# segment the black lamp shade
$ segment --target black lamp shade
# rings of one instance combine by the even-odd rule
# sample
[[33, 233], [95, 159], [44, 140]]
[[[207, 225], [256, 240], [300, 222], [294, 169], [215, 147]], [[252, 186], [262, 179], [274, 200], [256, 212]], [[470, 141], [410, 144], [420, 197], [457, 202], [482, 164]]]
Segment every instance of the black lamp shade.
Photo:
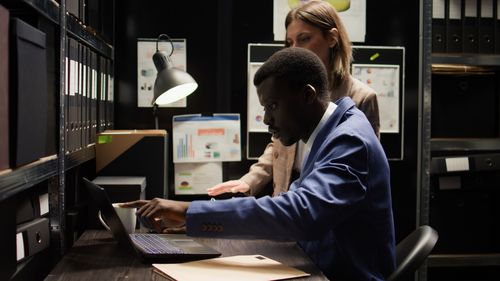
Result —
[[168, 104], [179, 100], [189, 95], [197, 89], [198, 85], [191, 75], [184, 71], [173, 67], [169, 57], [158, 51], [153, 55], [153, 60], [158, 72], [154, 86], [154, 93], [153, 104], [162, 105]]

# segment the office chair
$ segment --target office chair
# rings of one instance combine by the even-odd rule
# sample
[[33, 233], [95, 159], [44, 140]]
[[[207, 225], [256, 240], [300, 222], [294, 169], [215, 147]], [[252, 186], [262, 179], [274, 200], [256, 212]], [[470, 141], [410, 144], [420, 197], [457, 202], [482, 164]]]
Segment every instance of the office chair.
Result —
[[428, 256], [434, 247], [438, 239], [438, 232], [428, 225], [422, 225], [411, 233], [396, 245], [396, 263], [397, 265], [395, 271], [388, 277], [387, 281], [394, 281], [399, 280], [404, 276], [408, 276], [417, 270]]

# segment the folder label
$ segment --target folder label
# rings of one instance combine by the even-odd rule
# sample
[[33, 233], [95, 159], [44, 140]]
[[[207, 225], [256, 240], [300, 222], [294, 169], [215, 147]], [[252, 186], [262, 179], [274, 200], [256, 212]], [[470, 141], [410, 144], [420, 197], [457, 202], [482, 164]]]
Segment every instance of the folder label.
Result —
[[24, 245], [23, 232], [21, 232], [16, 234], [16, 249], [17, 255], [16, 260], [18, 261], [24, 258], [25, 256], [25, 250]]
[[469, 162], [468, 157], [454, 157], [452, 158], [445, 158], [446, 170], [448, 172], [465, 171], [469, 171]]
[[49, 213], [49, 197], [48, 193], [46, 193], [39, 196], [39, 200], [40, 216], [43, 216]]
[[493, 5], [492, 0], [482, 0], [481, 3], [481, 17], [484, 18], [493, 18]]
[[449, 18], [452, 19], [461, 19], [461, 0], [450, 0], [449, 5], [450, 3], [449, 12]]
[[437, 1], [433, 1], [432, 14], [432, 18], [437, 19], [444, 19], [445, 17], [445, 1], [443, 0], [439, 0]]
[[469, 17], [476, 18], [477, 16], [477, 0], [465, 0], [465, 12], [464, 10], [465, 17]]

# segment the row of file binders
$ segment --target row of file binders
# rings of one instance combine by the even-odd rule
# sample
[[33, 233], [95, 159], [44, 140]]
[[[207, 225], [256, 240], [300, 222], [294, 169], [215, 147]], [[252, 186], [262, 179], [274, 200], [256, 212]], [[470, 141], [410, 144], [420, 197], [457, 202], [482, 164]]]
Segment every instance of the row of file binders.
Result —
[[432, 7], [432, 53], [470, 53], [489, 54], [500, 53], [500, 0], [433, 0]]
[[66, 62], [66, 79], [65, 83], [66, 87], [65, 102], [66, 142], [66, 152], [70, 153], [86, 147], [96, 142], [96, 134], [105, 130], [113, 127], [113, 80], [112, 63], [111, 59], [101, 56], [89, 47], [68, 36], [68, 42]]

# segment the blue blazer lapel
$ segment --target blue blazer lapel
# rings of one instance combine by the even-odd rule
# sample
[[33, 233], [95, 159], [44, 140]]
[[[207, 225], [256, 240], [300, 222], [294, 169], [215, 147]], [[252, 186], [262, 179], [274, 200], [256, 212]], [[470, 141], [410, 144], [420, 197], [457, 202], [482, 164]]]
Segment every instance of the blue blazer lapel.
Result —
[[300, 181], [302, 180], [302, 176], [310, 173], [313, 167], [317, 157], [316, 155], [318, 151], [329, 134], [331, 134], [346, 114], [346, 112], [355, 106], [354, 102], [348, 97], [344, 97], [336, 101], [337, 107], [333, 113], [318, 133], [318, 134], [311, 148], [311, 150], [304, 164], [302, 172], [301, 171]]

